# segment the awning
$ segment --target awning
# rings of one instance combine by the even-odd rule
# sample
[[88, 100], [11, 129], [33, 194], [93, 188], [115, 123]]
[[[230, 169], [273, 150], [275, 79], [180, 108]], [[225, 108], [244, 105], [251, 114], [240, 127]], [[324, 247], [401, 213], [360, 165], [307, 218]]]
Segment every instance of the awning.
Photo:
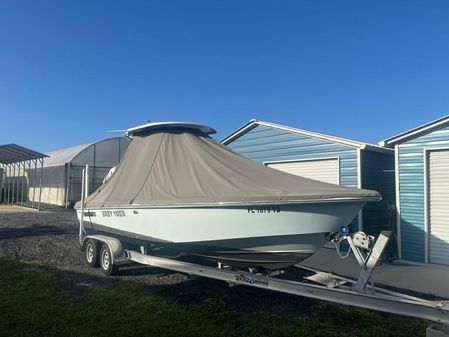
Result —
[[48, 156], [42, 153], [20, 146], [16, 144], [7, 144], [5, 145], [0, 145], [0, 163], [5, 165], [19, 162], [38, 159], [43, 158]]

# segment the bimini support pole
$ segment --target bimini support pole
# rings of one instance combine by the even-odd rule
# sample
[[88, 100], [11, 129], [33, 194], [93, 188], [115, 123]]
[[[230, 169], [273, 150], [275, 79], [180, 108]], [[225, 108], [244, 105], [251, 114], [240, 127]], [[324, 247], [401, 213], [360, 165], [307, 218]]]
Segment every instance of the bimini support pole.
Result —
[[85, 170], [85, 186], [84, 191], [85, 197], [86, 199], [89, 195], [89, 165], [86, 165]]

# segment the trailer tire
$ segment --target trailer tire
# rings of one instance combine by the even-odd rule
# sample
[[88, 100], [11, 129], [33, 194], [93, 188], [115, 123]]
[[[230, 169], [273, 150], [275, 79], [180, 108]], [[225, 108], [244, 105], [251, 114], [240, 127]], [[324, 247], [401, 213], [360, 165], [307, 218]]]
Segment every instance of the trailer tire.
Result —
[[86, 261], [89, 266], [94, 267], [96, 268], [100, 266], [99, 255], [99, 242], [95, 240], [91, 239], [88, 239], [85, 245], [85, 253]]
[[103, 244], [100, 250], [100, 254], [99, 259], [101, 268], [103, 272], [106, 276], [114, 275], [117, 271], [117, 267], [113, 265], [113, 260], [112, 253], [108, 245], [107, 244]]

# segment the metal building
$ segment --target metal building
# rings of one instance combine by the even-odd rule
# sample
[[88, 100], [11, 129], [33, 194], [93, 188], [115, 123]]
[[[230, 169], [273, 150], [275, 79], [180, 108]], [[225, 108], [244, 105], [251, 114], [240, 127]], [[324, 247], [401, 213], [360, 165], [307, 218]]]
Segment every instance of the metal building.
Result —
[[380, 145], [395, 149], [396, 173], [396, 193], [398, 212], [398, 240], [399, 258], [410, 261], [445, 265], [449, 265], [449, 115], [432, 122], [402, 133], [381, 142]]
[[257, 120], [252, 120], [222, 140], [222, 142], [236, 152], [250, 159], [276, 169], [313, 179], [346, 186], [378, 190], [382, 194], [383, 200], [378, 203], [368, 203], [352, 223], [352, 230], [362, 230], [373, 235], [377, 235], [381, 229], [392, 229], [395, 221], [394, 205], [395, 201], [394, 182], [394, 160], [393, 151], [379, 146], [276, 124]]
[[80, 200], [81, 196], [81, 183], [82, 169], [89, 165], [89, 191], [93, 191], [99, 187], [110, 169], [118, 164], [126, 150], [130, 141], [128, 137], [115, 137], [88, 144], [80, 145], [47, 153], [49, 157], [44, 160], [43, 170], [42, 197], [42, 202], [62, 206], [70, 206]]
[[18, 205], [33, 208], [40, 209], [41, 199], [42, 169], [44, 158], [48, 156], [39, 152], [14, 144], [7, 144], [5, 145], [0, 145], [0, 202], [7, 204]]

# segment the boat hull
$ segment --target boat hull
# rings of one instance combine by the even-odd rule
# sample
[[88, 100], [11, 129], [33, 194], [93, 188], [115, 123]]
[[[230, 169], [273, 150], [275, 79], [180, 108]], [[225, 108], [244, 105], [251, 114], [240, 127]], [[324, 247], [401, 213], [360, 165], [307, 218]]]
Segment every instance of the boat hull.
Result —
[[[328, 202], [318, 203], [262, 205], [252, 206], [160, 208], [136, 207], [98, 208], [84, 209], [84, 227], [89, 232], [101, 233], [136, 242], [146, 242], [164, 252], [183, 252], [200, 256], [238, 266], [262, 267], [269, 269], [283, 268], [297, 263], [313, 254], [329, 240], [329, 234], [338, 231], [340, 226], [349, 224], [363, 205], [365, 201], [353, 201], [349, 202]], [[79, 218], [82, 213], [78, 210]]]

